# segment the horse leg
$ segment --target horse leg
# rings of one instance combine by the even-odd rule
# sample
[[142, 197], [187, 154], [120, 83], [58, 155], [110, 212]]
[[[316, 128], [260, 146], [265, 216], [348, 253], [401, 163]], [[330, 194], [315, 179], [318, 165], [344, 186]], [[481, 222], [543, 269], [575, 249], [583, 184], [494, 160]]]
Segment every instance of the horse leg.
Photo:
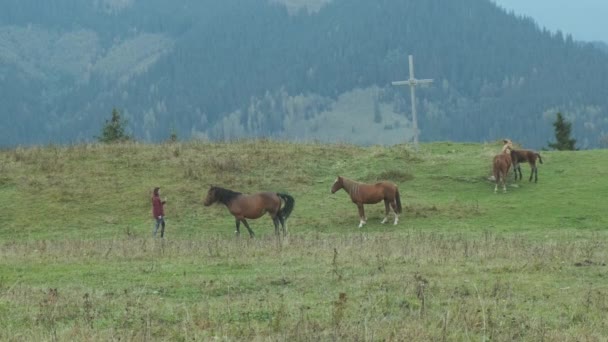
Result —
[[255, 235], [251, 228], [250, 227], [248, 223], [245, 219], [243, 219], [241, 220], [247, 229], [249, 233], [251, 238], [253, 238]]
[[358, 211], [359, 211], [360, 221], [359, 228], [363, 228], [362, 227], [366, 222], [365, 217], [364, 208], [363, 204], [361, 204], [357, 203]]
[[530, 182], [532, 178], [532, 174], [534, 175], [535, 183], [537, 182], [537, 175], [538, 171], [536, 163], [530, 164], [531, 167], [531, 171], [532, 173], [530, 177]]
[[394, 201], [390, 203], [390, 204], [393, 209], [394, 215], [395, 213], [394, 225], [397, 225], [399, 220], [397, 210], [397, 206], [396, 201]]
[[284, 236], [288, 235], [287, 234], [286, 224], [285, 220], [282, 215], [279, 214], [278, 217], [280, 223], [282, 227], [283, 235]]
[[279, 236], [280, 235], [279, 226], [279, 220], [277, 216], [276, 216], [272, 217], [272, 218], [275, 230], [275, 235]]
[[385, 207], [385, 216], [381, 223], [384, 224], [387, 222], [390, 209], [390, 205], [388, 199], [384, 199]]
[[[517, 164], [517, 170], [519, 173], [519, 180], [522, 180], [523, 175], [522, 177], [521, 167], [520, 164]], [[517, 181], [517, 176], [516, 179]]]
[[506, 174], [508, 174], [508, 170], [503, 173], [501, 173], [501, 179], [503, 188], [503, 192], [505, 193], [507, 192], [506, 183]]
[[240, 219], [236, 218], [236, 229], [235, 233], [237, 237], [240, 236], [240, 223], [241, 223]]

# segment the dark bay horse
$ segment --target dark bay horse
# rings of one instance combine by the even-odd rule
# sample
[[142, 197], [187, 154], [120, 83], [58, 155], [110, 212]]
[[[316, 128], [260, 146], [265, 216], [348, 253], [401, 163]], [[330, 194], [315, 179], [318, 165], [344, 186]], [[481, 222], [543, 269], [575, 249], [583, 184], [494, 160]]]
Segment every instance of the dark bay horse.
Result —
[[[294, 208], [295, 202], [293, 197], [285, 193], [261, 192], [249, 195], [216, 186], [211, 186], [204, 201], [204, 206], [209, 206], [217, 202], [224, 204], [235, 218], [236, 222], [236, 236], [240, 235], [240, 223], [242, 222], [248, 230], [250, 237], [254, 237], [254, 233], [245, 219], [256, 219], [261, 217], [267, 213], [271, 216], [275, 229], [275, 234], [280, 236], [279, 227], [279, 223], [282, 227], [284, 237], [287, 233], [286, 226], [286, 221]], [[281, 208], [282, 201], [286, 204]]]
[[352, 202], [356, 204], [359, 211], [360, 220], [359, 229], [367, 222], [364, 210], [364, 204], [376, 204], [383, 200], [385, 204], [385, 216], [381, 223], [387, 223], [389, 213], [391, 206], [395, 214], [394, 225], [398, 224], [398, 214], [402, 213], [402, 208], [398, 188], [394, 183], [386, 181], [379, 182], [374, 184], [367, 184], [354, 181], [344, 177], [338, 176], [331, 189], [332, 194], [341, 189], [343, 189], [350, 195]]
[[523, 162], [527, 162], [530, 166], [531, 170], [529, 181], [531, 181], [534, 176], [535, 184], [538, 179], [538, 169], [536, 164], [537, 158], [541, 165], [543, 162], [540, 154], [534, 151], [528, 150], [519, 150], [513, 149], [513, 145], [510, 139], [503, 140], [503, 144], [504, 142], [503, 151], [506, 146], [510, 146], [511, 150], [511, 156], [513, 165], [513, 169], [515, 176], [515, 180], [519, 179], [518, 178], [518, 171], [520, 181], [522, 178], [521, 168], [519, 164]]
[[509, 169], [512, 165], [511, 154], [511, 146], [504, 146], [502, 154], [496, 155], [493, 159], [493, 174], [495, 181], [495, 187], [494, 192], [496, 193], [498, 189], [499, 182], [502, 182], [503, 192], [506, 192], [506, 178], [508, 174]]

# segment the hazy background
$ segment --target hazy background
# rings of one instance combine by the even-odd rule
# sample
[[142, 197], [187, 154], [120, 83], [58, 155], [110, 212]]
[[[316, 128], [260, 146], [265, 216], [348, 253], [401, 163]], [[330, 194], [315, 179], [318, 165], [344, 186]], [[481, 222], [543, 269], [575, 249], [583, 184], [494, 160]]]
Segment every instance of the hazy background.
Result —
[[128, 121], [128, 131], [138, 140], [152, 142], [166, 141], [174, 133], [181, 139], [229, 140], [254, 137], [268, 137], [298, 141], [348, 142], [362, 145], [402, 143], [412, 138], [409, 89], [391, 86], [391, 81], [408, 78], [407, 55], [414, 54], [417, 77], [435, 79], [435, 83], [417, 90], [421, 141], [492, 141], [507, 137], [532, 148], [544, 148], [553, 138], [552, 123], [558, 110], [573, 124], [573, 134], [580, 148], [608, 147], [608, 45], [599, 42], [607, 5], [598, 1], [582, 0], [574, 5], [565, 1], [498, 1], [506, 10], [489, 0], [250, 0], [246, 1], [184, 0], [173, 2], [157, 0], [3, 0], [0, 9], [0, 146], [94, 141], [114, 107], [119, 109]]
[[494, 0], [495, 3], [508, 10], [513, 10], [515, 13], [532, 17], [542, 26], [554, 31], [560, 30], [565, 33], [571, 33], [575, 39], [589, 41], [599, 41], [608, 42], [608, 27], [605, 22], [608, 17], [608, 1], [602, 0], [579, 0], [575, 1], [565, 0]]

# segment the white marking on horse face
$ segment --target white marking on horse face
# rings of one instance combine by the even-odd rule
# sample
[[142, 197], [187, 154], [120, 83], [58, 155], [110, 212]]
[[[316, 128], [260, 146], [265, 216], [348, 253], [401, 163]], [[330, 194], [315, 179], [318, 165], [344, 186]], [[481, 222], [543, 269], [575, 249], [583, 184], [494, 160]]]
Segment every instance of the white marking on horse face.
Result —
[[330, 189], [330, 192], [334, 193], [333, 192], [334, 186], [338, 183], [339, 179], [339, 177], [337, 178], [336, 179], [332, 185]]

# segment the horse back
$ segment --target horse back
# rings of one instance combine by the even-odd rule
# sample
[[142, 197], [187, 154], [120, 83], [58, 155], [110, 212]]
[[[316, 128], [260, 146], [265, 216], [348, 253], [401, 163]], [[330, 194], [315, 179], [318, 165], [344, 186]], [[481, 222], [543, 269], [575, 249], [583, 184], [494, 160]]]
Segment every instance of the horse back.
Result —
[[398, 188], [397, 185], [389, 181], [382, 181], [380, 182], [379, 182], [374, 185], [377, 189], [377, 193], [382, 195], [382, 199], [387, 199], [392, 200], [395, 196]]
[[356, 186], [351, 189], [349, 193], [352, 201], [356, 203], [373, 204], [378, 202], [382, 200], [384, 196], [383, 192], [383, 188], [380, 183], [371, 184], [361, 183], [357, 183]]
[[394, 194], [398, 188], [396, 184], [392, 182], [388, 181], [381, 181], [383, 182], [376, 183], [376, 185], [382, 188], [384, 193], [389, 194]]
[[511, 153], [511, 158], [513, 163], [516, 164], [525, 161], [527, 161], [526, 154], [525, 156], [524, 150], [512, 150]]
[[244, 217], [253, 219], [261, 216], [267, 212], [276, 213], [280, 208], [281, 201], [277, 194], [272, 192], [261, 192], [253, 194], [243, 195], [238, 197], [230, 204], [229, 208], [232, 213], [244, 216]]
[[512, 150], [511, 154], [512, 160], [513, 158], [513, 163], [527, 162], [533, 164], [535, 163], [538, 158], [540, 158], [540, 156], [537, 152], [530, 150]]
[[280, 205], [281, 202], [279, 196], [274, 192], [260, 192], [252, 195], [250, 196], [255, 197], [259, 199], [259, 200], [263, 202], [265, 207], [274, 207], [278, 205]]
[[496, 172], [496, 170], [500, 170], [502, 171], [504, 169], [508, 170], [511, 165], [512, 161], [512, 156], [510, 156], [506, 154], [499, 154], [494, 157], [493, 162], [493, 167]]

